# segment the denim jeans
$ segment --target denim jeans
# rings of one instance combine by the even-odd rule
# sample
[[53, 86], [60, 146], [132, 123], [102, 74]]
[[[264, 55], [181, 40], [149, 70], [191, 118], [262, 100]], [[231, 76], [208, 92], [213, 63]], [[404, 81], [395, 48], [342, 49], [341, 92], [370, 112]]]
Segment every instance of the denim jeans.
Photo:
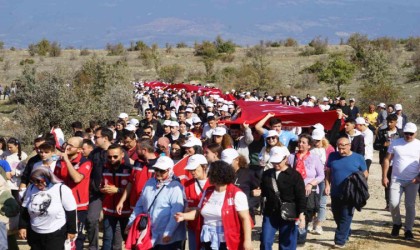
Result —
[[177, 241], [170, 244], [164, 245], [157, 245], [152, 248], [154, 250], [181, 250], [182, 248], [182, 241]]
[[[122, 246], [122, 240], [120, 240], [124, 238], [121, 234], [121, 237], [116, 237], [116, 233], [118, 233], [122, 234], [122, 233], [126, 227], [128, 222], [128, 217], [117, 217], [106, 215], [104, 216], [103, 225], [103, 243], [102, 250], [109, 250], [113, 249], [114, 250], [123, 249]], [[117, 230], [117, 226], [119, 222], [119, 224], [121, 229], [119, 233]], [[118, 242], [116, 242], [116, 239], [119, 239]]]
[[354, 207], [347, 204], [336, 197], [331, 197], [331, 207], [336, 225], [337, 225], [335, 232], [334, 242], [338, 245], [345, 245], [345, 244], [349, 237], [351, 232], [350, 228], [353, 217], [354, 211]]
[[405, 230], [412, 230], [414, 223], [416, 213], [415, 208], [416, 208], [415, 203], [416, 198], [419, 187], [419, 184], [415, 184], [410, 181], [412, 180], [401, 180], [393, 178], [390, 185], [390, 203], [389, 203], [391, 215], [392, 215], [393, 224], [400, 225], [402, 224], [400, 210], [400, 204], [401, 198], [403, 193], [405, 193], [405, 207], [406, 211], [405, 226]]
[[318, 184], [320, 197], [320, 206], [319, 211], [317, 216], [316, 221], [322, 222], [326, 220], [326, 214], [327, 208], [326, 210], [327, 204], [327, 197], [324, 193], [325, 189], [325, 182], [323, 181]]
[[78, 221], [77, 226], [77, 230], [76, 249], [79, 250], [83, 250], [83, 245], [86, 237], [84, 233], [84, 228], [85, 228], [88, 211], [86, 210], [82, 210], [84, 211], [77, 211], [77, 219]]
[[189, 249], [195, 250], [197, 245], [196, 240], [196, 232], [193, 230], [189, 229], [187, 230], [188, 236], [188, 243]]
[[262, 228], [260, 250], [271, 250], [274, 242], [275, 233], [279, 230], [279, 249], [286, 250], [292, 250], [296, 249], [297, 245], [297, 231], [298, 233], [297, 227], [294, 221], [286, 221], [279, 218], [273, 216], [269, 217], [270, 216], [263, 216]]

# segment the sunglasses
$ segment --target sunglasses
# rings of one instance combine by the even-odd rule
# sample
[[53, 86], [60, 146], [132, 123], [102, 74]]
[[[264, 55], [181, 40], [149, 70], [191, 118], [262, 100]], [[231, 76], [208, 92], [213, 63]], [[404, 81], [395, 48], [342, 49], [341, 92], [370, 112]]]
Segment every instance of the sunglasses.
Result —
[[415, 134], [413, 133], [405, 132], [404, 135], [409, 136], [413, 136]]
[[117, 155], [112, 155], [108, 156], [108, 159], [118, 159], [119, 156]]
[[274, 136], [272, 137], [267, 137], [266, 140], [274, 140], [278, 138]]

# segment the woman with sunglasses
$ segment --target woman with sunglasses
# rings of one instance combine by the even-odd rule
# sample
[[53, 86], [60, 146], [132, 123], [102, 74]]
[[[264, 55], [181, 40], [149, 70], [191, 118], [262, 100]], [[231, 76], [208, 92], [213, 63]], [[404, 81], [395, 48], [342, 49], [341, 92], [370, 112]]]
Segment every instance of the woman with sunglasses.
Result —
[[171, 158], [161, 155], [153, 166], [155, 170], [155, 177], [148, 180], [143, 189], [142, 194], [137, 202], [133, 212], [129, 219], [127, 230], [131, 227], [138, 214], [148, 214], [150, 219], [153, 249], [163, 249], [174, 250], [181, 249], [182, 241], [186, 239], [185, 226], [176, 222], [173, 215], [184, 210], [184, 199], [185, 195], [183, 186], [174, 174], [173, 169], [174, 164]]
[[7, 146], [8, 150], [5, 154], [5, 159], [9, 164], [11, 168], [11, 178], [8, 182], [10, 188], [11, 188], [13, 196], [18, 200], [19, 200], [18, 190], [20, 185], [21, 180], [21, 176], [25, 168], [25, 161], [27, 157], [26, 153], [22, 151], [21, 143], [18, 139], [14, 138], [10, 138], [7, 142]]
[[251, 234], [252, 224], [249, 212], [248, 204], [246, 196], [240, 189], [233, 184], [235, 176], [234, 170], [230, 165], [223, 161], [215, 161], [209, 171], [208, 177], [210, 182], [213, 186], [211, 186], [204, 191], [202, 198], [196, 209], [185, 213], [180, 212], [175, 215], [176, 221], [191, 221], [198, 218], [201, 222], [200, 239], [201, 243], [196, 245], [198, 250], [198, 246], [204, 246], [205, 250], [218, 249], [235, 249], [233, 250], [243, 249], [248, 250], [253, 249], [251, 239]]
[[[289, 154], [288, 148], [275, 146], [270, 151], [270, 156], [269, 160], [274, 168], [267, 170], [263, 173], [261, 185], [262, 195], [265, 201], [264, 203], [261, 241], [260, 250], [272, 250], [276, 232], [279, 231], [278, 237], [279, 249], [297, 249], [297, 239], [298, 231], [296, 223], [300, 229], [305, 228], [305, 218], [304, 213], [306, 209], [306, 202], [304, 182], [301, 175], [287, 164], [287, 157]], [[283, 219], [280, 202], [295, 203], [295, 208], [296, 218], [288, 218], [292, 220]]]
[[66, 239], [74, 240], [77, 232], [76, 223], [76, 212], [77, 206], [71, 190], [65, 185], [53, 174], [49, 168], [41, 166], [33, 171], [30, 176], [30, 180], [31, 184], [29, 185], [22, 204], [22, 211], [20, 215], [19, 228], [19, 237], [27, 240], [32, 249], [46, 249], [44, 250], [64, 249], [64, 243]]
[[261, 150], [259, 156], [260, 162], [260, 166], [264, 168], [264, 171], [273, 167], [270, 161], [269, 160], [269, 153], [271, 149], [271, 148], [276, 146], [280, 147], [284, 146], [279, 140], [279, 136], [277, 131], [273, 130], [268, 130], [266, 138], [265, 145]]
[[[307, 134], [300, 134], [298, 141], [298, 150], [296, 153], [289, 155], [288, 160], [288, 164], [294, 169], [299, 172], [304, 180], [305, 186], [305, 192], [307, 199], [306, 209], [305, 213], [306, 229], [308, 228], [308, 223], [313, 221], [311, 220], [318, 211], [319, 213], [319, 191], [318, 184], [325, 180], [325, 174], [324, 165], [321, 160], [319, 156], [315, 154], [310, 151], [313, 146], [313, 140], [311, 136]], [[298, 244], [304, 244], [306, 241], [306, 233], [300, 232], [299, 231]]]
[[[310, 152], [319, 156], [323, 165], [324, 165], [324, 171], [326, 166], [326, 161], [331, 153], [335, 151], [333, 147], [329, 142], [327, 138], [325, 138], [325, 132], [321, 129], [314, 129], [312, 132], [312, 138], [314, 142], [314, 147], [310, 151]], [[318, 185], [320, 197], [320, 204], [319, 211], [314, 219], [313, 228], [310, 224], [308, 227], [309, 232], [320, 235], [323, 233], [321, 222], [325, 221], [326, 217], [327, 196], [325, 194], [325, 181], [321, 181]]]
[[[209, 181], [207, 177], [208, 166], [208, 162], [205, 157], [201, 154], [195, 154], [189, 158], [185, 170], [190, 172], [193, 178], [184, 183], [186, 197], [188, 205], [186, 212], [196, 209], [201, 199], [204, 190], [210, 186]], [[200, 225], [198, 219], [188, 222], [187, 226], [188, 234], [189, 249], [197, 249], [197, 242], [199, 242], [200, 232]]]

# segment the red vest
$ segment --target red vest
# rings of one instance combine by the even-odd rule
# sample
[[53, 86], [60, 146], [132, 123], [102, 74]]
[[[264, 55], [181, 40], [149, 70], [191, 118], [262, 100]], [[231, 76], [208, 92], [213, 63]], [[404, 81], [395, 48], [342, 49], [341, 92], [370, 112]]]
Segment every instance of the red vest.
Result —
[[79, 153], [77, 157], [71, 162], [78, 173], [82, 174], [85, 177], [79, 183], [75, 183], [72, 178], [69, 174], [65, 161], [61, 160], [57, 161], [56, 166], [54, 170], [54, 174], [59, 178], [71, 189], [77, 204], [77, 210], [80, 211], [87, 210], [89, 203], [89, 192], [90, 174], [92, 170], [92, 162], [84, 157]]
[[134, 166], [131, 173], [130, 180], [132, 186], [130, 194], [130, 200], [129, 198], [131, 208], [134, 208], [140, 196], [145, 184], [149, 179], [153, 177], [154, 171], [153, 169], [149, 169], [146, 165], [145, 163], [141, 163], [137, 161]]
[[[107, 166], [104, 168], [102, 176], [101, 186], [108, 185], [113, 185], [124, 190], [129, 182], [131, 169], [129, 166], [124, 165], [120, 165], [118, 169], [114, 170]], [[115, 209], [122, 196], [122, 193], [116, 193], [114, 194], [104, 194], [103, 205], [103, 210], [104, 214], [116, 217], [129, 217], [132, 211], [130, 208], [129, 202], [127, 199], [124, 203], [120, 216]]]
[[[185, 188], [185, 192], [188, 205], [189, 208], [196, 207], [197, 207], [202, 197], [203, 191], [199, 194], [197, 194], [195, 187], [196, 180], [197, 179], [193, 178], [185, 182], [184, 186]], [[200, 230], [200, 226], [198, 218], [192, 221], [188, 221], [187, 225], [190, 230], [198, 231]], [[208, 178], [203, 188], [201, 189], [206, 190], [210, 185]]]
[[[231, 250], [242, 250], [243, 248], [244, 237], [243, 236], [243, 231], [241, 227], [241, 222], [238, 214], [235, 209], [234, 198], [237, 192], [243, 192], [233, 184], [228, 184], [226, 190], [224, 201], [222, 208], [222, 221], [227, 248]], [[205, 197], [203, 201], [202, 207], [204, 207], [216, 187], [212, 186], [206, 189]]]

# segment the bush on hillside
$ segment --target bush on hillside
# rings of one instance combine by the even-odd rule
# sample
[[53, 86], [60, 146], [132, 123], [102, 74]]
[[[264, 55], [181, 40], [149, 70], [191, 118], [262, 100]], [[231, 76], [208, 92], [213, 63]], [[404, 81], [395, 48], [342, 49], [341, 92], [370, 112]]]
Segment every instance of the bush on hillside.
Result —
[[170, 65], [162, 66], [159, 70], [159, 71], [158, 75], [161, 80], [166, 82], [173, 83], [181, 78], [182, 78], [183, 74], [185, 70], [184, 67], [181, 66], [177, 64], [174, 64]]
[[71, 123], [77, 120], [82, 120], [86, 121], [93, 120], [114, 120], [120, 112], [127, 112], [132, 106], [132, 101], [131, 97], [132, 91], [129, 68], [126, 64], [119, 62], [113, 64], [109, 64], [102, 60], [96, 58], [92, 58], [85, 63], [80, 70], [75, 73], [63, 67], [58, 67], [50, 71], [36, 72], [35, 68], [26, 65], [19, 79], [20, 85], [19, 90], [13, 100], [18, 103], [18, 107], [14, 117], [21, 126], [15, 135], [23, 140], [24, 144], [30, 144], [34, 138], [38, 135], [49, 131], [49, 126], [50, 122], [58, 122], [63, 130], [68, 133], [71, 131]]
[[88, 56], [90, 53], [90, 51], [86, 48], [82, 49], [80, 52], [80, 56]]
[[188, 45], [184, 42], [180, 42], [176, 44], [176, 48], [188, 48]]
[[405, 45], [405, 49], [408, 51], [416, 51], [419, 47], [420, 49], [420, 37], [410, 37], [406, 40]]
[[122, 43], [115, 44], [111, 44], [109, 42], [106, 46], [106, 50], [108, 51], [108, 56], [116, 56], [123, 55], [126, 51]]
[[286, 39], [283, 43], [285, 47], [297, 47], [299, 45], [297, 40], [294, 39], [289, 37], [289, 38]]
[[56, 42], [52, 42], [50, 46], [49, 52], [49, 56], [52, 57], [59, 57], [61, 54], [62, 49], [61, 48], [60, 44]]

